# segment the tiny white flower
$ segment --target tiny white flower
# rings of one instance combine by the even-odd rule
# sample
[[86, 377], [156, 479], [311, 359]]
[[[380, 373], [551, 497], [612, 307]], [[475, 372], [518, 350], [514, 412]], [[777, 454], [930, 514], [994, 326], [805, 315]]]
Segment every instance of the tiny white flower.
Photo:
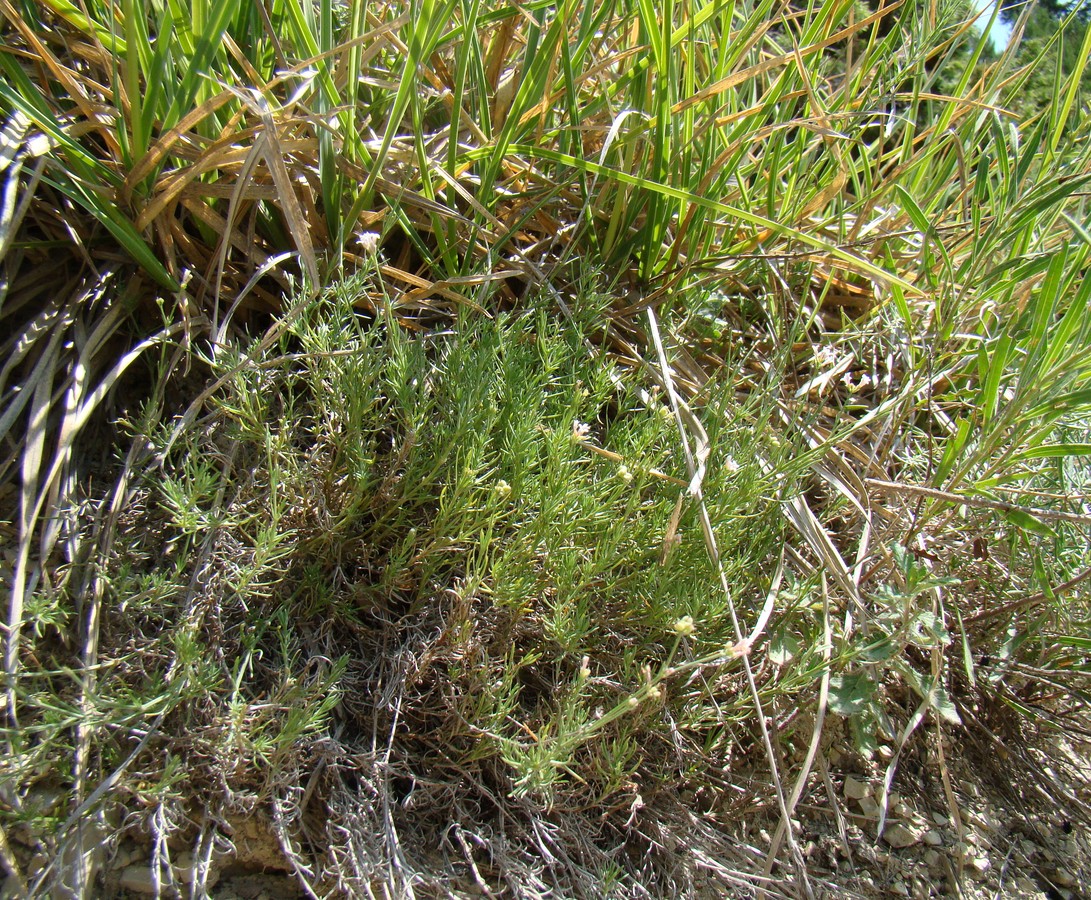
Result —
[[724, 468], [728, 473], [733, 474], [740, 470], [740, 466], [734, 458], [730, 456], [726, 456], [724, 463]]
[[579, 443], [586, 439], [590, 431], [590, 426], [586, 423], [578, 421], [574, 421], [573, 424], [572, 439], [574, 443]]
[[629, 697], [627, 703], [630, 708], [636, 708], [641, 702], [639, 697], [635, 695]]
[[634, 475], [624, 464], [619, 467], [618, 474], [622, 481], [627, 484], [632, 482]]
[[369, 255], [376, 253], [379, 245], [380, 235], [375, 232], [367, 231], [359, 234], [357, 239], [363, 252]]
[[493, 489], [495, 494], [501, 499], [505, 499], [510, 495], [512, 490], [510, 485], [505, 480], [501, 479], [496, 484]]
[[673, 629], [679, 636], [688, 636], [693, 634], [695, 630], [695, 624], [692, 616], [686, 615], [676, 620], [673, 625]]

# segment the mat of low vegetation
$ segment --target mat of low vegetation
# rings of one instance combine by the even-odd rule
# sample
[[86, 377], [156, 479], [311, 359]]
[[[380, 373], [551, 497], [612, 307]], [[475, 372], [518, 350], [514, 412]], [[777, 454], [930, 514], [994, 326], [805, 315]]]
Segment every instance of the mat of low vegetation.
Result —
[[1075, 891], [1087, 872], [1088, 762], [1091, 331], [1087, 202], [1091, 157], [1086, 81], [1091, 34], [1074, 13], [1049, 34], [1041, 11], [1022, 14], [1007, 50], [993, 55], [962, 4], [535, 2], [126, 3], [0, 2], [1, 262], [0, 532], [6, 585], [0, 859], [16, 896], [207, 895], [617, 897]]

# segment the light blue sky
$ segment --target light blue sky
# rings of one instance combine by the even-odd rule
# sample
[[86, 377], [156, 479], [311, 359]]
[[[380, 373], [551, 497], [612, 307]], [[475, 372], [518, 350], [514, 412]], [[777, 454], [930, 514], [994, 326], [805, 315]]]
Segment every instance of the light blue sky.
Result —
[[[1011, 34], [1011, 25], [998, 18], [989, 34], [993, 46], [998, 52], [1004, 49]], [[982, 17], [977, 22], [978, 27], [983, 30], [989, 23], [989, 18], [995, 5], [995, 0], [978, 0], [977, 7], [986, 10]]]

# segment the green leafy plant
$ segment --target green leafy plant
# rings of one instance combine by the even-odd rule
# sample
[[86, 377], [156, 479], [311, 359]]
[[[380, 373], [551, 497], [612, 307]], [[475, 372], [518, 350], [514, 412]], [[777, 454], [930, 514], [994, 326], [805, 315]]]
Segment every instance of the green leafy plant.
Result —
[[941, 610], [924, 595], [959, 584], [957, 578], [935, 575], [901, 545], [895, 545], [892, 554], [899, 583], [885, 583], [879, 586], [875, 613], [855, 639], [858, 646], [850, 671], [830, 679], [830, 710], [849, 718], [857, 746], [870, 756], [879, 748], [879, 734], [893, 741], [894, 732], [880, 688], [882, 679], [887, 674], [898, 675], [920, 700], [944, 719], [958, 725], [961, 720], [944, 684], [928, 669], [922, 671], [922, 663], [928, 663], [932, 651], [944, 652], [952, 641]]
[[[0, 531], [15, 550], [0, 561], [8, 591], [0, 818], [30, 842], [0, 856], [18, 887], [31, 845], [55, 860], [24, 886], [45, 894], [69, 877], [55, 863], [78, 855], [78, 822], [123, 808], [131, 825], [179, 842], [199, 817], [196, 851], [227, 840], [232, 809], [267, 810], [298, 873], [359, 893], [505, 893], [522, 896], [638, 896], [767, 889], [788, 871], [808, 894], [808, 863], [798, 840], [830, 710], [847, 719], [861, 769], [887, 754], [884, 799], [920, 732], [931, 733], [952, 818], [959, 802], [941, 755], [950, 731], [1013, 746], [1035, 729], [1035, 752], [1064, 761], [1063, 738], [1087, 729], [1068, 697], [1087, 697], [1087, 418], [1089, 387], [1086, 62], [1063, 37], [990, 56], [961, 1], [873, 8], [850, 2], [530, 2], [423, 0], [409, 4], [278, 0], [257, 4], [1, 2], [0, 317], [6, 327], [0, 372]], [[1009, 773], [1048, 795], [1029, 752]], [[1033, 83], [1052, 86], [1037, 114], [1018, 114]], [[753, 821], [770, 833], [765, 863], [750, 854]]]

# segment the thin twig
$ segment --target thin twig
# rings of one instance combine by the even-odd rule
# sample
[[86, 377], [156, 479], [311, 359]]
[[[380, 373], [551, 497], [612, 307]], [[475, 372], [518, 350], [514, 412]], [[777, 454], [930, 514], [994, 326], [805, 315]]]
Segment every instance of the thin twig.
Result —
[[[625, 463], [624, 457], [612, 451], [602, 448], [579, 436], [577, 443], [586, 449], [611, 461], [619, 463]], [[684, 487], [688, 486], [688, 482], [673, 477], [653, 468], [642, 468], [638, 469], [651, 477], [669, 482], [669, 483]]]
[[699, 432], [694, 436], [704, 440], [704, 445], [697, 448], [696, 458], [691, 446], [683, 415], [683, 404], [676, 391], [654, 311], [649, 307], [647, 313], [654, 345], [659, 359], [659, 374], [670, 400], [691, 480], [688, 492], [698, 501], [703, 535], [710, 558], [717, 570], [736, 638], [739, 653], [755, 708], [756, 716], [770, 766], [770, 771], [777, 802], [785, 827], [785, 835], [802, 889], [808, 898], [813, 897], [805, 862], [795, 837], [774, 750], [756, 682], [749, 659], [749, 640], [744, 636], [729, 583], [719, 552], [711, 520], [703, 495], [702, 483], [709, 448], [701, 426], [686, 406], [685, 411]]
[[865, 482], [869, 486], [888, 493], [902, 493], [920, 496], [973, 507], [992, 509], [1005, 512], [1019, 512], [1039, 518], [1073, 522], [1078, 524], [1091, 525], [1091, 515], [1023, 506], [1013, 503], [976, 497], [970, 497], [919, 485], [902, 484], [866, 477]]
[[[823, 602], [823, 640], [821, 648], [823, 667], [820, 683], [818, 703], [812, 735], [806, 756], [787, 804], [789, 814], [793, 813], [802, 796], [820, 748], [828, 702], [829, 686], [831, 674], [832, 632], [830, 623], [829, 594], [824, 572], [821, 579]], [[765, 875], [770, 875], [775, 858], [790, 822], [789, 818], [782, 818], [774, 835], [766, 862]]]
[[1042, 591], [1028, 597], [1013, 601], [997, 608], [985, 610], [965, 620], [965, 625], [969, 626], [992, 619], [1004, 616], [1049, 600], [1059, 594], [1064, 593], [1091, 579], [1091, 566], [1076, 576], [1047, 592]]

